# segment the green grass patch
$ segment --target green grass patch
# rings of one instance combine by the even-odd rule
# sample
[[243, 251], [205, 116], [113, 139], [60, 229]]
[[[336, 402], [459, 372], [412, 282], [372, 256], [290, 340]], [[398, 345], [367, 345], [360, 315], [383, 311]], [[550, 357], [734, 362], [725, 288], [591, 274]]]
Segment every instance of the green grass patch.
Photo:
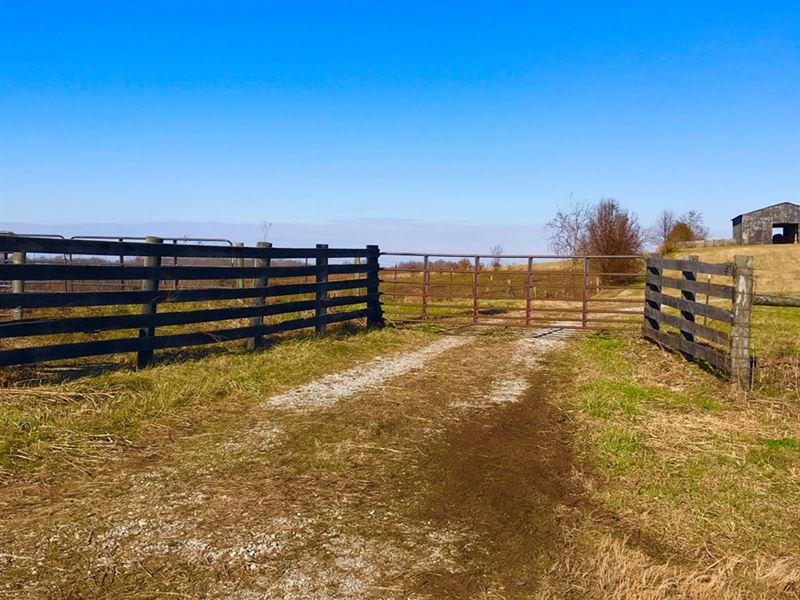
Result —
[[634, 432], [628, 430], [610, 429], [602, 433], [599, 437], [596, 450], [599, 465], [603, 468], [617, 474], [624, 474], [629, 472], [636, 462], [642, 449], [642, 445]]
[[601, 477], [593, 493], [606, 512], [620, 514], [657, 539], [676, 540], [690, 548], [710, 540], [732, 552], [769, 550], [781, 556], [789, 548], [800, 548], [800, 528], [796, 523], [796, 507], [800, 501], [800, 443], [796, 435], [775, 435], [776, 428], [788, 432], [800, 428], [797, 410], [787, 408], [785, 391], [762, 402], [758, 391], [746, 402], [743, 394], [732, 394], [729, 385], [680, 358], [632, 335], [592, 334], [576, 340], [563, 350], [554, 369], [561, 380], [568, 382], [559, 396], [561, 405], [575, 414], [581, 430], [578, 453]]
[[788, 467], [791, 465], [800, 466], [800, 442], [793, 438], [785, 437], [787, 438], [762, 438], [757, 441], [757, 445], [748, 451], [746, 459], [748, 463], [759, 465], [769, 465], [775, 467]]
[[61, 383], [2, 389], [0, 402], [0, 474], [37, 468], [42, 462], [57, 455], [79, 461], [82, 456], [92, 458], [102, 447], [126, 445], [136, 440], [148, 426], [157, 425], [163, 429], [190, 420], [194, 412], [236, 395], [238, 401], [260, 402], [273, 393], [349, 366], [360, 360], [420, 345], [431, 338], [431, 334], [422, 331], [386, 329], [369, 331], [336, 330], [321, 338], [310, 335], [289, 336], [269, 348], [256, 352], [246, 352], [240, 347], [192, 359], [176, 358], [140, 372], [123, 369]]
[[638, 386], [623, 382], [601, 381], [596, 383], [584, 385], [579, 388], [578, 393], [583, 410], [595, 417], [607, 418], [620, 413], [631, 416], [639, 414], [640, 410], [640, 405], [648, 399], [648, 391]]

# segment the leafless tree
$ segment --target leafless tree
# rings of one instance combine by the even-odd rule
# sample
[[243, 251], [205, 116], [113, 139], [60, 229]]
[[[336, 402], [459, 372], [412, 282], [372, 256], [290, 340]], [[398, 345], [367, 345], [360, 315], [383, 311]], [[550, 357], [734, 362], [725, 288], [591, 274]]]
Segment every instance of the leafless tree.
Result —
[[[702, 214], [695, 210], [691, 210], [677, 217], [671, 210], [664, 210], [658, 216], [654, 225], [647, 230], [647, 240], [662, 249], [667, 248], [669, 242], [673, 243], [686, 236], [686, 230], [690, 231], [690, 237], [686, 241], [707, 239], [709, 231], [704, 223]], [[671, 235], [678, 225], [686, 225], [678, 230], [676, 235]]]
[[587, 227], [592, 210], [588, 204], [583, 202], [575, 202], [567, 209], [558, 208], [555, 216], [547, 225], [549, 232], [550, 247], [555, 254], [563, 256], [584, 254], [587, 243]]
[[703, 217], [701, 213], [695, 210], [691, 210], [681, 216], [679, 221], [686, 224], [691, 232], [692, 240], [700, 240], [707, 239], [709, 235], [709, 229], [705, 226]]
[[636, 215], [626, 209], [622, 208], [615, 199], [603, 199], [592, 209], [587, 226], [587, 252], [596, 255], [634, 255], [640, 253], [643, 241], [642, 232]]
[[646, 235], [648, 241], [657, 246], [662, 246], [668, 237], [678, 220], [672, 210], [663, 210], [657, 217], [654, 225], [647, 230]]
[[492, 267], [496, 270], [500, 269], [502, 260], [501, 258], [503, 254], [503, 245], [497, 244], [490, 248], [490, 253], [492, 256], [491, 263]]
[[593, 207], [587, 226], [587, 236], [586, 253], [605, 257], [592, 260], [592, 267], [601, 273], [604, 280], [611, 283], [624, 281], [624, 276], [609, 274], [634, 272], [638, 271], [638, 262], [634, 259], [621, 259], [612, 257], [623, 255], [632, 256], [640, 253], [643, 245], [642, 231], [635, 214], [621, 207], [615, 199], [602, 199]]

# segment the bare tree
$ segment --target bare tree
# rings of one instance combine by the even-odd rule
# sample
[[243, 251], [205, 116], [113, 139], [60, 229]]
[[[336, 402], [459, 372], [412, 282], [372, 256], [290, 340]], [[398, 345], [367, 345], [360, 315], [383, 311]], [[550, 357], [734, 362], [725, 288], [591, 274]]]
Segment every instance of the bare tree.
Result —
[[592, 212], [588, 204], [581, 202], [575, 202], [567, 209], [558, 208], [555, 216], [547, 225], [549, 232], [550, 247], [555, 254], [563, 256], [584, 254], [587, 243], [587, 226]]
[[592, 209], [587, 226], [587, 252], [596, 255], [634, 255], [640, 253], [643, 241], [641, 228], [635, 214], [621, 207], [615, 199], [603, 199]]
[[587, 236], [586, 253], [604, 257], [592, 260], [592, 267], [601, 273], [604, 280], [611, 283], [625, 280], [625, 276], [610, 274], [633, 273], [638, 270], [638, 262], [634, 259], [621, 259], [613, 257], [638, 255], [641, 251], [643, 243], [642, 231], [635, 214], [621, 207], [615, 199], [602, 199], [593, 207], [587, 226]]
[[674, 213], [670, 210], [663, 210], [657, 217], [653, 226], [648, 229], [646, 233], [647, 240], [657, 246], [663, 246], [673, 228], [678, 221]]
[[503, 254], [503, 245], [497, 244], [490, 248], [490, 253], [492, 256], [491, 263], [492, 267], [496, 270], [500, 269], [502, 260], [501, 258]]
[[705, 226], [703, 217], [701, 213], [695, 210], [691, 210], [681, 216], [679, 221], [686, 224], [691, 232], [691, 240], [700, 240], [707, 239], [709, 235], [709, 229]]

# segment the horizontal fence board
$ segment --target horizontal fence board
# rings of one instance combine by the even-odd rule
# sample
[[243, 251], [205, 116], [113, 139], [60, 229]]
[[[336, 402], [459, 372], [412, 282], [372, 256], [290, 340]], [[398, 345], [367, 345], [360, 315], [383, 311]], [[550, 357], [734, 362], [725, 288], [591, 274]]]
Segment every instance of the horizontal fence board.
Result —
[[696, 322], [689, 321], [679, 316], [667, 314], [663, 312], [646, 306], [644, 310], [644, 315], [658, 322], [674, 327], [710, 341], [727, 347], [730, 343], [730, 337], [724, 332], [703, 325]]
[[[270, 259], [315, 258], [321, 254], [318, 248], [270, 248], [223, 246], [213, 246], [194, 244], [171, 243], [153, 244], [138, 242], [124, 242], [101, 240], [84, 240], [43, 238], [7, 235], [0, 235], [0, 252], [22, 251], [32, 253], [99, 256], [121, 256], [142, 257], [149, 256], [189, 258], [255, 258]], [[344, 258], [367, 257], [369, 252], [368, 248], [328, 248], [325, 254], [331, 258]]]
[[721, 298], [732, 301], [734, 297], [734, 288], [729, 285], [723, 285], [670, 277], [660, 276], [648, 271], [646, 278], [646, 283], [650, 285], [687, 291]]
[[[165, 280], [208, 280], [270, 278], [313, 276], [317, 273], [317, 266], [254, 267], [161, 266], [155, 267], [78, 265], [24, 264], [26, 265], [0, 265], [0, 280], [46, 281], [63, 280], [148, 280], [152, 279]], [[329, 274], [345, 274], [368, 273], [376, 268], [366, 264], [353, 264], [351, 265], [329, 265]]]
[[730, 373], [731, 367], [730, 357], [725, 355], [720, 352], [706, 346], [686, 340], [682, 336], [653, 329], [647, 325], [643, 325], [642, 332], [645, 337], [662, 345], [677, 350], [709, 364], [724, 373]]
[[[210, 309], [143, 314], [109, 315], [89, 317], [61, 318], [6, 322], [0, 324], [0, 338], [75, 333], [84, 333], [148, 327], [159, 327], [248, 318], [256, 316], [266, 316], [313, 310], [317, 304], [315, 300], [293, 302], [255, 306]], [[330, 297], [326, 302], [326, 307], [335, 307], [366, 303], [377, 299], [377, 295]]]
[[656, 303], [665, 305], [680, 310], [693, 313], [697, 316], [702, 316], [729, 324], [733, 324], [733, 316], [732, 312], [717, 306], [704, 304], [696, 301], [692, 301], [656, 292], [647, 288], [645, 291], [645, 300]]
[[732, 276], [734, 272], [734, 266], [732, 263], [716, 264], [690, 260], [680, 260], [657, 258], [648, 258], [648, 264], [656, 268], [661, 269], [674, 270], [725, 276]]
[[753, 294], [753, 304], [760, 306], [783, 307], [800, 308], [800, 296], [773, 295], [765, 294]]
[[369, 317], [370, 309], [362, 309], [354, 311], [327, 314], [322, 317], [313, 317], [291, 320], [275, 324], [222, 329], [205, 332], [167, 335], [148, 338], [125, 338], [34, 347], [0, 351], [0, 366], [22, 365], [55, 360], [69, 359], [103, 355], [192, 346], [230, 341], [312, 327], [322, 318], [327, 324]]
[[45, 308], [101, 306], [155, 303], [218, 301], [315, 293], [319, 285], [327, 291], [367, 288], [367, 279], [333, 281], [317, 283], [291, 284], [265, 287], [245, 288], [213, 288], [182, 290], [163, 290], [154, 292], [144, 291], [115, 292], [34, 292], [19, 294], [0, 294], [0, 309], [20, 308]]

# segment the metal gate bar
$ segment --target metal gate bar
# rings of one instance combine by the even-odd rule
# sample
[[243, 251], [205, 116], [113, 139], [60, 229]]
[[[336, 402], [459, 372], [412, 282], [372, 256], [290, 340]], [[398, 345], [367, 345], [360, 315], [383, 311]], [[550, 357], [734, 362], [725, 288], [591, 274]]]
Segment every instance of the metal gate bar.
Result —
[[[385, 319], [396, 322], [434, 322], [438, 324], [460, 326], [477, 325], [514, 326], [543, 328], [556, 326], [567, 329], [635, 329], [640, 325], [644, 296], [644, 259], [640, 256], [597, 256], [509, 255], [440, 253], [382, 252], [380, 288]], [[485, 264], [488, 258], [493, 264]]]

